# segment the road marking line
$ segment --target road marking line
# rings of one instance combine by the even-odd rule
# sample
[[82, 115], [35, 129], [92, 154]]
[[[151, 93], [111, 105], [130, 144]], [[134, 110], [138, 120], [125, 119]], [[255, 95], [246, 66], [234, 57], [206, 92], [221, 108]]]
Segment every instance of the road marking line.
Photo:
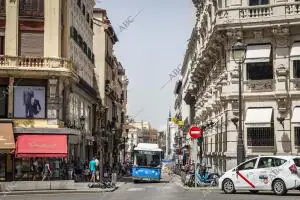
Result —
[[144, 188], [130, 188], [126, 191], [144, 191], [146, 189]]
[[238, 177], [239, 176], [248, 184], [253, 188], [255, 188], [255, 186], [245, 177], [239, 172], [237, 172]]

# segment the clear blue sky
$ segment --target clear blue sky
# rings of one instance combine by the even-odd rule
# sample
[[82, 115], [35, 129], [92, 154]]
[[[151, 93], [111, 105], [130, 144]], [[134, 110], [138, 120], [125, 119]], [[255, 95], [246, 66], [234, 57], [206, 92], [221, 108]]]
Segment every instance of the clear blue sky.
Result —
[[[128, 114], [132, 116], [136, 115], [135, 120], [138, 121], [142, 120], [150, 122], [154, 128], [161, 129], [166, 123], [168, 116], [169, 108], [173, 110], [174, 98], [174, 86], [176, 78], [162, 89], [161, 88], [169, 79], [169, 74], [183, 61], [183, 57], [187, 47], [187, 41], [190, 37], [195, 21], [195, 10], [191, 0], [101, 0], [97, 2], [97, 6], [107, 10], [108, 16], [115, 30], [118, 35], [119, 41], [114, 47], [116, 56], [126, 70], [129, 80], [129, 85]], [[143, 9], [143, 10], [126, 29], [121, 32], [121, 26], [128, 18], [131, 19]]]

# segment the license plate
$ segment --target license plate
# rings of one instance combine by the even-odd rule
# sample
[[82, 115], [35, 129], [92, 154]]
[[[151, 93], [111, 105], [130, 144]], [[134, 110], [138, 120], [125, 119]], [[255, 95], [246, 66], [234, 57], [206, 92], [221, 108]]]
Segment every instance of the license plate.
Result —
[[150, 180], [150, 178], [145, 178], [142, 180]]

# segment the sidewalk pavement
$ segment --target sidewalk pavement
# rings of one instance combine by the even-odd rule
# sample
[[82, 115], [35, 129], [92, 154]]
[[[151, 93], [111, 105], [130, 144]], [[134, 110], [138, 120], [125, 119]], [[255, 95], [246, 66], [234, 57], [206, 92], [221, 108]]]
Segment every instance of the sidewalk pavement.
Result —
[[172, 175], [172, 179], [175, 184], [186, 190], [204, 190], [208, 191], [215, 190], [219, 190], [219, 189], [216, 185], [216, 187], [205, 186], [201, 187], [190, 187], [184, 186], [182, 182], [181, 183], [181, 178], [180, 176], [176, 174], [172, 174], [171, 177]]
[[40, 190], [22, 191], [12, 191], [0, 192], [0, 196], [3, 195], [17, 195], [36, 194], [51, 194], [70, 193], [92, 193], [109, 192], [113, 192], [123, 185], [124, 184], [126, 184], [123, 182], [117, 182], [116, 187], [114, 188], [100, 189], [102, 188], [89, 188], [88, 185], [90, 183], [75, 183], [76, 187], [76, 189], [72, 190]]

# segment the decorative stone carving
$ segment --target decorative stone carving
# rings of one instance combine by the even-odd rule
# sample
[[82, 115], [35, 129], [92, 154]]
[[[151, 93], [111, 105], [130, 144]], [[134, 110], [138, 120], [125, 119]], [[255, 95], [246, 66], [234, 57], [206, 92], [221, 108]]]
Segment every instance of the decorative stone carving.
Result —
[[243, 37], [243, 31], [238, 29], [234, 29], [226, 32], [227, 37], [232, 38], [238, 37], [241, 38]]
[[240, 78], [239, 77], [239, 72], [236, 66], [233, 71], [232, 69], [231, 73], [230, 71], [232, 79]]
[[261, 30], [257, 30], [253, 31], [253, 34], [255, 39], [259, 39], [263, 38], [263, 31]]
[[233, 100], [232, 103], [232, 108], [233, 112], [238, 112], [239, 110], [239, 104], [238, 100]]
[[59, 80], [55, 79], [49, 79], [49, 93], [50, 99], [54, 99], [56, 96], [57, 82]]
[[280, 97], [276, 99], [278, 106], [278, 111], [282, 113], [286, 112], [288, 108], [288, 101], [287, 97]]
[[295, 88], [299, 89], [300, 87], [300, 80], [299, 79], [295, 79], [295, 80], [294, 84]]
[[283, 64], [281, 64], [277, 67], [276, 72], [277, 76], [286, 77], [288, 75], [289, 71], [287, 68], [285, 68]]
[[262, 81], [249, 81], [247, 84], [247, 89], [253, 91], [273, 91], [274, 89], [274, 84], [272, 80], [264, 80]]
[[48, 119], [56, 119], [57, 117], [57, 110], [55, 109], [48, 109], [48, 111], [47, 115]]
[[275, 43], [277, 47], [285, 47], [289, 45], [289, 28], [287, 27], [277, 26], [272, 29], [272, 32], [275, 38]]

